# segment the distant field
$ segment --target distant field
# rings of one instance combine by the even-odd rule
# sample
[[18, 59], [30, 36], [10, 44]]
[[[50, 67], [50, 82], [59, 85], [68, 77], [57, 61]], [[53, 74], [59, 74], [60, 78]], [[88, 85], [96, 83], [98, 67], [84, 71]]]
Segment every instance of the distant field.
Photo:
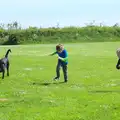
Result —
[[9, 56], [11, 64], [10, 73], [9, 77], [5, 76], [4, 80], [0, 79], [0, 120], [119, 120], [120, 118], [120, 71], [116, 70], [115, 66], [117, 61], [116, 50], [120, 46], [120, 42], [105, 42], [101, 43], [92, 43], [70, 44], [65, 44], [65, 48], [68, 50], [69, 56], [69, 61], [68, 70], [69, 78], [68, 83], [61, 83], [64, 81], [62, 71], [61, 72], [61, 79], [58, 81], [54, 81], [52, 80], [55, 75], [55, 69], [57, 61], [57, 56], [49, 56], [45, 55], [55, 51], [55, 44], [39, 45], [2, 46], [0, 48], [0, 57], [3, 57], [7, 49], [11, 48], [12, 52]]

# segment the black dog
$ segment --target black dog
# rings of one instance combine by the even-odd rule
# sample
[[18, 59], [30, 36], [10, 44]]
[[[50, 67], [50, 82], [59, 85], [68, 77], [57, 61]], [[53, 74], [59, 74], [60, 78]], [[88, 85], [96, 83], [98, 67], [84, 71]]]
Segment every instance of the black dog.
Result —
[[2, 72], [2, 79], [4, 79], [5, 69], [7, 69], [7, 76], [9, 76], [9, 64], [10, 66], [8, 56], [9, 52], [11, 52], [11, 49], [8, 49], [4, 58], [0, 59], [0, 72]]

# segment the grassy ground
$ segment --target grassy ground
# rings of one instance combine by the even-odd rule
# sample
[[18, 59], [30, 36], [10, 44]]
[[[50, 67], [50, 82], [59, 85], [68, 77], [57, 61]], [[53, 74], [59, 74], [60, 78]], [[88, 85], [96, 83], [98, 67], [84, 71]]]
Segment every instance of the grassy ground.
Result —
[[57, 61], [57, 56], [44, 56], [47, 54], [54, 52], [55, 44], [47, 45], [38, 45], [8, 46], [1, 46], [0, 51], [0, 57], [2, 57], [5, 53], [8, 48], [12, 48], [12, 53], [8, 54], [11, 62], [10, 75], [8, 78], [6, 75], [4, 80], [0, 79], [0, 120], [119, 120], [120, 118], [120, 71], [116, 70], [115, 67], [117, 61], [116, 50], [119, 46], [120, 42], [109, 42], [105, 43], [92, 43], [70, 44], [65, 44], [66, 49], [68, 50], [69, 56], [69, 64], [68, 68], [69, 72], [69, 79], [68, 83], [63, 83], [63, 75], [61, 70], [61, 77], [60, 81], [53, 81], [52, 79], [55, 75], [55, 68]]

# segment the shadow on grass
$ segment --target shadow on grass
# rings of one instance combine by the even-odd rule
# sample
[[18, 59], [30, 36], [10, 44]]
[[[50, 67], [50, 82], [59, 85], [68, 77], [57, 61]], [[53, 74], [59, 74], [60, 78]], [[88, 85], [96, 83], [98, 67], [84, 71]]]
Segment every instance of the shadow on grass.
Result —
[[120, 91], [120, 90], [98, 90], [94, 91], [89, 91], [89, 93], [119, 93]]
[[58, 84], [62, 84], [66, 82], [62, 82], [50, 83], [45, 82], [45, 83], [33, 82], [32, 85], [36, 85], [47, 86], [55, 84], [57, 85]]

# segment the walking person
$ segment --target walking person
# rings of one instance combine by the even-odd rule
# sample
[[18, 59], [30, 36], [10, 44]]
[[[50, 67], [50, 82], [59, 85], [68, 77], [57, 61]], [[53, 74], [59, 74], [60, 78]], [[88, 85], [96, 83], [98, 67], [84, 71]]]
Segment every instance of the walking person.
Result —
[[120, 69], [120, 48], [118, 48], [116, 52], [116, 53], [118, 57], [117, 66], [116, 64], [116, 69]]

